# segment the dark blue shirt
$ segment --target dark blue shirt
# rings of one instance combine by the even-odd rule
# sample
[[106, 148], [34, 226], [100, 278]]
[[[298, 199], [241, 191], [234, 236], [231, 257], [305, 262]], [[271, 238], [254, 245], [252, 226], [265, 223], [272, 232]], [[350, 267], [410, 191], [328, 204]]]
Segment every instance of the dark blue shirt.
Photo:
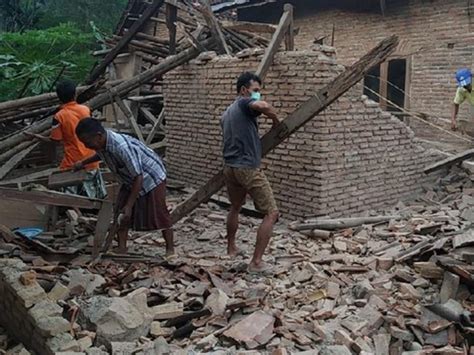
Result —
[[259, 168], [261, 163], [262, 151], [260, 139], [258, 132], [258, 126], [257, 117], [261, 114], [248, 106], [256, 100], [245, 97], [238, 97], [225, 111], [221, 119], [221, 125], [223, 132], [223, 154], [226, 167], [227, 166], [239, 168]]

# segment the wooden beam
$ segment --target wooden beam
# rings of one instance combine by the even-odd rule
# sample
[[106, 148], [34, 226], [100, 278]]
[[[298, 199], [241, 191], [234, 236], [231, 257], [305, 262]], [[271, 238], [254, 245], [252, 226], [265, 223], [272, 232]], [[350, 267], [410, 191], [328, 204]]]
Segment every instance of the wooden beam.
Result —
[[144, 142], [144, 138], [139, 126], [129, 106], [117, 95], [115, 95], [114, 99], [118, 106], [124, 114], [130, 126], [133, 130], [135, 134], [140, 141]]
[[117, 55], [125, 49], [128, 44], [133, 38], [144, 26], [151, 17], [157, 12], [164, 2], [164, 0], [154, 0], [146, 9], [138, 21], [135, 21], [132, 26], [128, 31], [111, 51], [107, 53], [103, 60], [94, 68], [86, 82], [90, 84], [94, 82], [102, 75], [109, 64], [115, 59]]
[[424, 173], [427, 174], [453, 165], [461, 162], [467, 159], [474, 157], [474, 149], [470, 149], [454, 155], [440, 161], [429, 166], [424, 169]]
[[33, 144], [17, 154], [10, 158], [6, 163], [1, 166], [0, 171], [0, 180], [2, 179], [10, 172], [32, 151], [37, 147], [38, 147], [39, 143], [35, 143]]
[[380, 108], [383, 110], [387, 110], [388, 86], [388, 61], [384, 61], [384, 62], [380, 64], [379, 86], [379, 93], [381, 97], [379, 101]]
[[[173, 56], [170, 56], [166, 58], [160, 63], [156, 65], [136, 76], [128, 80], [122, 82], [114, 87], [114, 91], [119, 97], [123, 97], [128, 93], [141, 85], [150, 81], [157, 77], [159, 77], [192, 59], [196, 58], [200, 52], [197, 48], [191, 47]], [[93, 111], [109, 103], [112, 103], [109, 93], [105, 92], [93, 98], [86, 103]], [[202, 41], [203, 46], [207, 47], [213, 44], [213, 39]]]
[[290, 21], [286, 35], [285, 41], [286, 47], [286, 51], [293, 51], [295, 43], [294, 39], [295, 35], [294, 30], [294, 13], [293, 6], [290, 4], [285, 4], [284, 7], [285, 11], [288, 11], [290, 14]]
[[[394, 51], [398, 44], [398, 37], [392, 36], [383, 40], [374, 48], [366, 54], [354, 64], [348, 68], [331, 82], [316, 92], [314, 96], [302, 104], [282, 122], [264, 135], [261, 140], [262, 146], [262, 155], [264, 156], [315, 116], [321, 112], [361, 80], [372, 67], [379, 64], [384, 60]], [[216, 174], [203, 186], [194, 193], [190, 198], [179, 205], [172, 211], [171, 217], [174, 224], [216, 193], [224, 186], [224, 177], [222, 169]]]
[[85, 197], [50, 191], [22, 191], [8, 188], [0, 187], [0, 199], [30, 202], [35, 204], [55, 206], [61, 206], [74, 207], [88, 209], [100, 209], [103, 201], [98, 199], [93, 199]]
[[18, 184], [34, 182], [35, 180], [47, 177], [56, 172], [60, 170], [56, 166], [55, 168], [51, 168], [44, 170], [36, 172], [9, 180], [0, 181], [0, 185], [14, 185]]
[[231, 55], [232, 52], [226, 42], [225, 37], [222, 32], [221, 26], [219, 22], [214, 15], [208, 0], [203, 0], [204, 6], [200, 7], [200, 11], [204, 18], [207, 24], [211, 31], [211, 33], [215, 40], [218, 46], [219, 50], [219, 54], [224, 54]]
[[272, 34], [276, 31], [277, 26], [270, 24], [253, 22], [237, 21], [239, 22], [229, 21], [222, 21], [222, 24], [225, 29], [236, 30], [238, 31], [242, 30], [259, 33], [268, 33]]
[[86, 170], [81, 170], [77, 171], [64, 171], [53, 174], [50, 175], [48, 181], [48, 188], [52, 189], [56, 189], [68, 186], [71, 186], [79, 184], [87, 178], [87, 174]]
[[163, 111], [161, 111], [148, 136], [145, 143], [148, 145], [149, 145], [152, 143], [153, 139], [160, 128], [163, 120], [164, 118], [164, 109], [161, 110]]
[[98, 214], [97, 222], [94, 236], [93, 245], [92, 257], [95, 258], [98, 256], [102, 246], [103, 246], [110, 224], [113, 213], [113, 204], [109, 201], [104, 201], [100, 210]]
[[270, 43], [265, 52], [264, 56], [257, 69], [256, 73], [263, 81], [273, 61], [274, 57], [280, 46], [288, 30], [289, 25], [292, 20], [292, 6], [288, 4], [285, 4], [285, 10], [282, 16], [275, 32], [272, 38]]
[[176, 53], [176, 31], [177, 11], [177, 7], [173, 5], [169, 4], [166, 4], [166, 23], [168, 28], [169, 34], [169, 54], [173, 55], [174, 54]]
[[157, 122], [157, 118], [146, 108], [144, 107], [140, 107], [139, 109], [141, 113], [142, 113], [145, 118], [146, 119], [153, 125]]

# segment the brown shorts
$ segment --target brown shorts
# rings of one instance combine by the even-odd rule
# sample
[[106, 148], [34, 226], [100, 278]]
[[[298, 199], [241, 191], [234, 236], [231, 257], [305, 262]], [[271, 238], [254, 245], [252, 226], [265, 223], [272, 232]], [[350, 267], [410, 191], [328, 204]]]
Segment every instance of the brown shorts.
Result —
[[[146, 231], [164, 229], [168, 229], [172, 227], [171, 217], [166, 205], [166, 180], [145, 195], [138, 198], [133, 208], [131, 227], [137, 231]], [[130, 190], [126, 187], [122, 185], [119, 192], [117, 200], [118, 201], [116, 213], [120, 212], [120, 211], [126, 203]]]
[[247, 193], [252, 197], [256, 209], [261, 212], [267, 214], [278, 210], [270, 184], [264, 173], [260, 169], [244, 168], [235, 168], [226, 166], [224, 169], [224, 173], [226, 184], [231, 202], [236, 202], [233, 199], [232, 192], [237, 192], [237, 195], [241, 190], [244, 199]]

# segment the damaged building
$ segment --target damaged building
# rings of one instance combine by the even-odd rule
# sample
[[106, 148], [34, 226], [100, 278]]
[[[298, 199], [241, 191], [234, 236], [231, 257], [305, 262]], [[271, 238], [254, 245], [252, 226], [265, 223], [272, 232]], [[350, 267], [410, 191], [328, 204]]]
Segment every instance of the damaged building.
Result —
[[[137, 137], [164, 158], [169, 178], [167, 201], [172, 210], [177, 256], [165, 259], [159, 232], [131, 232], [129, 254], [113, 253], [113, 207], [118, 187], [115, 177], [102, 166], [108, 193], [107, 200], [94, 199], [58, 192], [60, 188], [80, 182], [85, 172], [58, 172], [55, 151], [26, 137], [22, 132], [47, 133], [59, 102], [54, 92], [0, 103], [0, 264], [0, 354], [237, 354], [362, 355], [469, 354], [474, 352], [474, 233], [474, 170], [470, 137], [449, 130], [450, 111], [455, 91], [454, 72], [460, 67], [472, 65], [471, 1], [460, 0], [410, 0], [318, 1], [242, 0], [201, 2], [170, 0], [130, 0], [113, 36], [103, 41], [104, 48], [95, 52], [97, 64], [79, 89], [78, 102], [85, 103], [108, 128]], [[220, 118], [226, 107], [235, 99], [235, 82], [241, 71], [253, 70], [264, 79], [262, 96], [276, 108], [281, 123], [272, 129], [270, 120], [261, 119], [260, 130], [264, 158], [263, 167], [271, 183], [282, 217], [275, 227], [265, 259], [275, 266], [271, 275], [247, 273], [247, 260], [251, 255], [261, 215], [248, 203], [243, 210], [238, 241], [243, 253], [234, 258], [226, 255], [226, 214], [229, 204], [224, 189]], [[469, 112], [462, 110], [460, 118], [469, 118]]]

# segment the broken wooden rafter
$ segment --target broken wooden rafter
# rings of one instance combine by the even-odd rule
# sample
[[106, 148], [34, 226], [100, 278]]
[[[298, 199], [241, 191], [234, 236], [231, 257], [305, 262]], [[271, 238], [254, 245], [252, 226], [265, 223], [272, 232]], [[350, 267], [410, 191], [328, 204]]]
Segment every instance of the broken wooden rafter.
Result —
[[77, 185], [84, 181], [87, 177], [87, 173], [86, 170], [72, 171], [62, 171], [50, 175], [48, 181], [48, 188], [53, 189], [58, 189], [63, 187]]
[[224, 35], [222, 31], [221, 25], [214, 15], [212, 11], [208, 0], [204, 0], [201, 2], [205, 3], [199, 9], [207, 24], [216, 42], [219, 49], [219, 54], [224, 54], [231, 55], [232, 53], [228, 46]]
[[102, 75], [109, 64], [115, 59], [118, 54], [122, 52], [133, 38], [144, 26], [147, 22], [159, 9], [163, 5], [164, 0], [154, 0], [147, 8], [142, 15], [138, 21], [136, 21], [115, 47], [108, 53], [106, 55], [100, 63], [94, 68], [86, 82], [90, 84], [94, 82]]
[[446, 168], [461, 162], [470, 158], [474, 157], [474, 149], [470, 149], [451, 156], [429, 166], [424, 169], [424, 173], [428, 174], [441, 169]]
[[372, 224], [391, 221], [389, 220], [394, 219], [400, 219], [400, 216], [375, 216], [371, 217], [356, 217], [350, 218], [328, 219], [321, 219], [310, 221], [307, 223], [302, 223], [290, 225], [290, 229], [299, 231], [312, 230], [314, 229], [331, 230], [350, 228], [356, 227], [365, 224]]
[[222, 24], [225, 29], [235, 30], [239, 31], [242, 30], [260, 33], [268, 33], [273, 34], [278, 26], [271, 24], [253, 22], [237, 21], [239, 22], [229, 21], [222, 21]]
[[172, 55], [176, 53], [176, 31], [177, 11], [177, 7], [173, 5], [169, 4], [166, 4], [166, 23], [168, 28], [169, 34], [169, 53]]
[[148, 146], [149, 145], [152, 143], [153, 139], [160, 128], [163, 120], [164, 118], [164, 108], [160, 113], [149, 134], [145, 142]]
[[35, 204], [57, 206], [65, 206], [89, 209], [100, 209], [102, 205], [102, 200], [95, 199], [51, 191], [19, 191], [19, 190], [1, 187], [0, 190], [0, 199], [31, 202]]
[[265, 52], [264, 56], [257, 69], [256, 73], [263, 81], [273, 61], [273, 59], [288, 31], [290, 25], [293, 20], [293, 6], [289, 4], [285, 4], [284, 11], [279, 23], [270, 43]]
[[123, 113], [127, 120], [130, 126], [137, 137], [140, 141], [144, 142], [144, 140], [143, 135], [135, 117], [131, 109], [118, 95], [114, 95], [114, 99], [120, 109]]
[[[321, 112], [361, 80], [370, 69], [385, 60], [394, 50], [398, 44], [398, 36], [392, 36], [385, 39], [355, 63], [338, 76], [331, 82], [316, 92], [314, 96], [302, 104], [283, 121], [264, 135], [261, 140], [262, 144], [262, 154], [264, 157], [268, 153], [315, 116]], [[179, 205], [173, 210], [171, 215], [173, 223], [175, 223], [199, 206], [203, 202], [208, 200], [211, 196], [219, 191], [224, 185], [224, 177], [222, 169], [216, 174], [203, 186], [194, 193], [190, 198]]]
[[[193, 47], [191, 47], [173, 56], [169, 56], [160, 63], [130, 79], [122, 82], [114, 87], [114, 93], [120, 97], [124, 96], [129, 92], [137, 88], [141, 85], [150, 81], [157, 77], [164, 75], [167, 72], [195, 58], [199, 55], [200, 51]], [[111, 103], [110, 95], [107, 93], [103, 93], [93, 98], [88, 102], [86, 104], [93, 110], [97, 109], [107, 104]], [[213, 45], [213, 39], [208, 39], [201, 42], [205, 47]]]
[[30, 153], [37, 147], [38, 147], [39, 143], [33, 143], [33, 144], [18, 153], [9, 159], [6, 163], [1, 166], [0, 171], [0, 180], [1, 180], [9, 173]]

